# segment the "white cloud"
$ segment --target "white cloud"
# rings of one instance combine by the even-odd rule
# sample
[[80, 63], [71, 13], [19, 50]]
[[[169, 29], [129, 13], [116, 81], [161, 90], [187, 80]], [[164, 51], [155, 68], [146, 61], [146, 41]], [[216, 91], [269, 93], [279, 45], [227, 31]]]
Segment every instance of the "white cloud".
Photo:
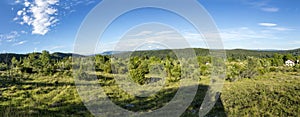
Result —
[[48, 48], [45, 50], [53, 51], [58, 50], [66, 47], [64, 46], [53, 46]]
[[131, 35], [129, 35], [133, 37], [146, 36], [154, 33], [152, 32], [154, 31], [141, 31], [141, 32], [137, 34]]
[[18, 17], [19, 16], [22, 15], [23, 11], [21, 10], [17, 12]]
[[12, 20], [15, 21], [20, 20], [18, 19], [20, 18], [16, 17]]
[[300, 43], [300, 41], [293, 41], [289, 43], [291, 44], [295, 44], [299, 45]]
[[31, 3], [27, 1], [25, 1], [24, 4], [25, 7], [29, 7]]
[[16, 46], [25, 44], [27, 41], [21, 41], [19, 42], [12, 45], [15, 46]]
[[64, 16], [68, 15], [76, 11], [75, 8], [76, 6], [83, 5], [87, 5], [94, 4], [100, 2], [99, 0], [62, 0], [64, 1], [60, 3], [60, 7], [68, 11], [63, 11], [60, 13]]
[[238, 27], [240, 28], [236, 28], [226, 29], [220, 30], [220, 34], [223, 40], [226, 41], [234, 41], [247, 40], [254, 39], [252, 40], [259, 39], [276, 39], [279, 38], [274, 35], [274, 32], [267, 30], [269, 31], [264, 30], [262, 31], [258, 30], [254, 30], [250, 28], [246, 27]]
[[154, 35], [156, 35], [169, 34], [175, 33], [177, 32], [171, 31], [160, 31], [162, 32], [158, 32]]
[[50, 27], [58, 22], [58, 20], [55, 16], [57, 15], [58, 11], [54, 6], [58, 5], [59, 1], [60, 0], [35, 0], [31, 2], [30, 2], [27, 0], [25, 0], [23, 4], [24, 6], [24, 8], [23, 9], [18, 11], [17, 14], [22, 21], [20, 23], [21, 25], [26, 24], [33, 27], [32, 34], [35, 34], [44, 35], [50, 31]]
[[275, 27], [271, 28], [272, 30], [281, 31], [289, 31], [294, 30], [294, 29], [282, 27]]
[[23, 30], [20, 32], [23, 34], [27, 34], [27, 32]]
[[21, 1], [20, 0], [16, 0], [15, 3], [16, 4], [20, 3]]
[[243, 0], [243, 2], [245, 2], [247, 4], [251, 5], [255, 7], [262, 7], [267, 5], [269, 3], [265, 0], [255, 1], [247, 0]]
[[258, 25], [266, 27], [268, 27], [266, 28], [270, 30], [265, 30], [265, 32], [270, 32], [271, 30], [280, 31], [289, 31], [294, 30], [294, 29], [283, 27], [278, 27], [277, 24], [273, 23], [259, 23]]
[[20, 34], [16, 31], [11, 31], [10, 33], [6, 34], [0, 34], [0, 38], [1, 42], [3, 40], [10, 42], [14, 41], [15, 39], [16, 38], [20, 36]]
[[97, 48], [96, 52], [100, 52], [99, 53], [107, 51], [131, 51], [136, 50], [167, 49], [183, 48], [200, 47], [206, 47], [206, 45], [201, 35], [202, 34], [189, 32], [187, 31], [179, 32], [170, 29], [162, 30], [158, 28], [156, 29], [152, 29], [140, 31], [133, 30], [135, 31], [130, 32], [118, 41], [103, 43], [99, 42], [99, 46]]
[[259, 23], [260, 26], [271, 27], [277, 26], [277, 24], [271, 23]]
[[257, 1], [249, 0], [244, 0], [243, 2], [246, 4], [250, 5], [255, 8], [258, 9], [259, 9], [265, 12], [278, 12], [280, 9], [276, 7], [273, 7], [272, 4], [271, 6], [269, 2], [271, 1], [268, 0], [261, 0]]
[[279, 10], [279, 8], [273, 7], [264, 7], [266, 8], [261, 8], [262, 11], [269, 12], [278, 12]]

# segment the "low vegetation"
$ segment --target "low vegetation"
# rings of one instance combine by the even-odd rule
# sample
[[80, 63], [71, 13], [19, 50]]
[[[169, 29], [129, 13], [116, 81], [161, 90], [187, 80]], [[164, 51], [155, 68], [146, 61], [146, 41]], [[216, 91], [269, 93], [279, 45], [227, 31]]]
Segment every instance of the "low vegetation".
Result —
[[[210, 77], [212, 69], [212, 58], [206, 55], [200, 56], [198, 53], [197, 60], [197, 65], [193, 64], [192, 60], [188, 58], [177, 58], [167, 51], [161, 51], [169, 54], [158, 54], [154, 51], [149, 51], [154, 56], [147, 56], [148, 54], [144, 52], [135, 53], [129, 58], [119, 58], [112, 56], [107, 56], [98, 55], [90, 57], [77, 56], [73, 58], [70, 56], [60, 56], [63, 54], [51, 54], [44, 50], [42, 53], [31, 53], [27, 55], [18, 56], [16, 55], [0, 63], [0, 116], [93, 116], [86, 108], [77, 92], [74, 80], [74, 78], [83, 78], [80, 80], [90, 80], [85, 78], [90, 75], [95, 75], [99, 84], [103, 87], [106, 94], [113, 102], [121, 107], [131, 111], [146, 111], [146, 112], [160, 108], [165, 105], [171, 100], [178, 90], [180, 81], [184, 80], [182, 76], [198, 78], [199, 82], [192, 85], [198, 85], [198, 90], [196, 96], [190, 105], [181, 116], [198, 116], [198, 112], [210, 83]], [[209, 116], [297, 116], [300, 112], [300, 65], [298, 64], [289, 67], [284, 65], [285, 60], [291, 60], [295, 61], [300, 59], [299, 53], [283, 53], [279, 52], [270, 54], [268, 53], [262, 57], [256, 56], [239, 56], [231, 53], [226, 62], [226, 79], [223, 90], [219, 99], [208, 115]], [[140, 86], [154, 82], [162, 82], [166, 85], [155, 94], [145, 97], [140, 97], [134, 96], [119, 88], [114, 77], [129, 78]], [[74, 63], [71, 59], [81, 59], [86, 58], [94, 61], [95, 71], [91, 71], [86, 69], [80, 65]], [[73, 74], [73, 67], [78, 68], [79, 72]], [[182, 67], [182, 65], [187, 65], [190, 67]], [[91, 63], [83, 63], [89, 66]]]

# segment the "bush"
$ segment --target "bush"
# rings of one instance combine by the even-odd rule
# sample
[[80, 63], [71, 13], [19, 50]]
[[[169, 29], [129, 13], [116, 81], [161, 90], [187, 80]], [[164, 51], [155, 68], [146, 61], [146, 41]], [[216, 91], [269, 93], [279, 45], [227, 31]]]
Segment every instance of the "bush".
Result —
[[269, 70], [271, 72], [278, 72], [278, 69], [275, 67], [270, 67]]
[[141, 85], [145, 84], [146, 80], [145, 76], [145, 72], [139, 69], [131, 69], [130, 71], [130, 75], [134, 82], [135, 82]]
[[134, 82], [135, 82], [141, 85], [145, 84], [146, 80], [145, 75], [150, 72], [149, 71], [149, 70], [147, 62], [149, 61], [143, 60], [139, 59], [141, 58], [135, 57], [133, 58], [131, 58], [130, 61], [129, 69], [130, 75]]
[[245, 69], [245, 68], [244, 64], [240, 63], [232, 63], [228, 65], [227, 65], [226, 80], [228, 80], [232, 82], [237, 80], [241, 78], [242, 78], [241, 75], [241, 74]]
[[22, 73], [35, 73], [33, 70], [33, 68], [25, 67], [23, 67], [20, 69]]
[[252, 57], [248, 57], [247, 60], [247, 65], [244, 67], [246, 67], [244, 71], [242, 71], [241, 76], [243, 78], [252, 78], [258, 75], [259, 75], [259, 71], [258, 70], [260, 66], [261, 68], [261, 65], [259, 59]]
[[7, 70], [7, 66], [8, 68], [7, 64], [1, 63], [0, 64], [0, 71], [4, 71]]

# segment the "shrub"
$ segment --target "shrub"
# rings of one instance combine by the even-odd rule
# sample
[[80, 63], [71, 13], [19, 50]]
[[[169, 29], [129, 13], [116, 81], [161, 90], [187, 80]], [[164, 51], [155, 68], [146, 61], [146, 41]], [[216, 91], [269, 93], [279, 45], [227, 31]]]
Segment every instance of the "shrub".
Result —
[[143, 70], [137, 69], [131, 69], [130, 71], [130, 75], [134, 82], [135, 82], [141, 85], [145, 84], [146, 80], [145, 76], [145, 72], [141, 71]]
[[145, 84], [146, 80], [145, 75], [150, 72], [149, 71], [148, 65], [146, 60], [141, 60], [140, 58], [136, 57], [133, 58], [131, 58], [130, 61], [129, 69], [130, 75], [134, 82], [135, 82], [141, 85]]
[[269, 70], [271, 72], [278, 72], [278, 71], [277, 67], [270, 67]]
[[4, 71], [7, 70], [7, 64], [1, 63], [0, 64], [0, 71]]

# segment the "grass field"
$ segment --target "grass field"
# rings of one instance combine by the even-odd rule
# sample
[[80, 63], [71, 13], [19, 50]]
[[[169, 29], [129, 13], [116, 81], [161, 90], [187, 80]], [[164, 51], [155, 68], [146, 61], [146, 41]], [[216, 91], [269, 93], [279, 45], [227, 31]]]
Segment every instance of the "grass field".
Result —
[[[14, 76], [8, 77], [2, 74], [0, 81], [0, 116], [93, 116], [85, 107], [78, 94], [72, 77], [63, 77], [60, 75], [48, 76], [44, 76], [25, 74], [21, 76]], [[300, 110], [300, 73], [293, 72], [291, 73], [277, 73], [273, 72], [254, 78], [256, 79], [243, 79], [236, 82], [225, 82], [223, 90], [221, 94], [221, 99], [217, 101], [215, 106], [207, 116], [299, 116]], [[150, 96], [146, 98], [139, 98], [131, 96], [121, 91], [114, 90], [114, 83], [109, 82], [109, 80], [104, 81], [101, 78], [106, 78], [111, 76], [108, 74], [102, 74], [99, 82], [106, 88], [105, 92], [109, 95], [113, 102], [122, 107], [132, 111], [147, 111], [159, 108], [165, 105], [173, 96], [177, 90], [177, 84], [170, 84], [165, 88], [158, 92], [156, 96]], [[198, 111], [200, 107], [209, 83], [209, 78], [202, 78], [198, 85], [198, 90], [196, 96], [191, 104], [182, 116], [198, 116]], [[130, 107], [125, 105], [129, 103], [136, 106]]]

